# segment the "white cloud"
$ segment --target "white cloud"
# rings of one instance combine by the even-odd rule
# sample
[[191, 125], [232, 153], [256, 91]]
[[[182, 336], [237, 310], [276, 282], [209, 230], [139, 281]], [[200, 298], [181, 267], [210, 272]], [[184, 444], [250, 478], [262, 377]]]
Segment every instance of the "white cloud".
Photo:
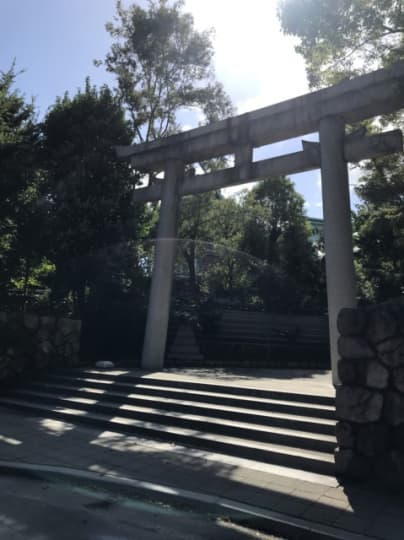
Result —
[[316, 174], [316, 184], [319, 190], [321, 191], [322, 187], [321, 171], [317, 171]]
[[323, 204], [321, 201], [318, 201], [315, 205], [315, 207], [320, 208], [322, 208]]
[[353, 193], [355, 188], [360, 182], [361, 177], [363, 176], [363, 172], [359, 166], [350, 166], [349, 169], [349, 180], [350, 192]]
[[243, 2], [232, 2], [229, 9], [229, 2], [220, 2], [216, 0], [186, 0], [186, 6], [193, 14], [197, 28], [201, 29], [214, 28], [215, 63], [218, 78], [224, 85], [238, 107], [238, 112], [242, 113], [282, 101], [306, 93], [308, 90], [303, 59], [295, 53], [293, 39], [282, 34], [276, 12], [277, 0], [249, 0], [248, 7]]

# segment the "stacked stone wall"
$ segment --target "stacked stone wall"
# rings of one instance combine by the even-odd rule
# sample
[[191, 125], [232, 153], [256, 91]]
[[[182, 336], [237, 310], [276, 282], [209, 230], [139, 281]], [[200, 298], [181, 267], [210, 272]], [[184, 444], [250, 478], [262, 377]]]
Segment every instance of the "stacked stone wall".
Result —
[[33, 371], [58, 366], [63, 367], [74, 366], [79, 363], [81, 321], [64, 318], [58, 318], [25, 313], [12, 313], [0, 312], [0, 382], [20, 375], [26, 371]]
[[338, 316], [338, 327], [340, 334], [338, 371], [341, 383], [336, 390], [336, 412], [338, 421], [336, 428], [338, 447], [336, 454], [336, 472], [343, 477], [377, 481], [394, 488], [404, 490], [404, 302], [391, 302], [367, 309], [343, 309]]

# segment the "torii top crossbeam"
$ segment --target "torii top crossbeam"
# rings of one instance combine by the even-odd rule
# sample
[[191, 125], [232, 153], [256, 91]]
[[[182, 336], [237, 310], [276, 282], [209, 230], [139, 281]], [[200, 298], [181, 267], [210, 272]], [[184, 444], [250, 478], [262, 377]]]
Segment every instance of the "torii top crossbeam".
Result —
[[[402, 135], [399, 130], [367, 137], [362, 133], [356, 136], [345, 136], [345, 125], [404, 109], [404, 61], [388, 68], [342, 82], [332, 87], [212, 124], [148, 143], [117, 148], [118, 158], [129, 160], [135, 169], [146, 172], [165, 170], [164, 181], [149, 187], [135, 190], [134, 200], [143, 202], [161, 199], [160, 215], [142, 361], [142, 367], [146, 369], [158, 369], [163, 366], [166, 341], [175, 253], [176, 226], [180, 196], [262, 179], [272, 175], [285, 175], [321, 167], [326, 259], [327, 289], [333, 383], [338, 385], [338, 346], [337, 315], [341, 308], [356, 306], [356, 290], [352, 248], [352, 234], [347, 163], [402, 150]], [[303, 145], [303, 151], [256, 162], [252, 160], [253, 148], [318, 131], [320, 143]], [[229, 154], [235, 154], [235, 167], [184, 179], [185, 165]]]
[[147, 143], [117, 147], [118, 158], [130, 158], [132, 165], [139, 170], [161, 170], [169, 159], [179, 159], [185, 163], [193, 163], [216, 157], [234, 153], [238, 147], [248, 145], [258, 147], [291, 138], [318, 131], [320, 120], [327, 116], [339, 116], [348, 124], [396, 111], [404, 107], [404, 62], [399, 62], [387, 69], [380, 70], [349, 80], [344, 81], [334, 86], [218, 122]]

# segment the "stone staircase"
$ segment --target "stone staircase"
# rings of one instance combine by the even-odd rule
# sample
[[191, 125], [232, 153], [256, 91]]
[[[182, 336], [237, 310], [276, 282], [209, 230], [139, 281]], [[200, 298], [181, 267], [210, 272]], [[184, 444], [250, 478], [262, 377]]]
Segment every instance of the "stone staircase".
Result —
[[161, 440], [202, 450], [323, 475], [332, 476], [334, 472], [335, 426], [334, 397], [265, 390], [241, 386], [193, 382], [170, 378], [140, 377], [135, 374], [76, 369], [44, 375], [36, 380], [23, 382], [19, 387], [2, 394], [0, 398], [0, 406], [42, 417], [53, 418], [76, 424], [81, 424], [103, 431], [107, 430]]
[[166, 355], [166, 359], [169, 364], [173, 365], [177, 364], [182, 365], [203, 365], [204, 361], [204, 358], [200, 351], [194, 330], [191, 325], [182, 323], [175, 327], [169, 327], [168, 345]]
[[219, 319], [207, 329], [193, 328], [182, 323], [170, 322], [167, 345], [166, 366], [213, 366], [291, 368], [330, 369], [328, 326], [327, 316], [316, 316], [280, 315], [255, 312], [228, 310], [222, 313]]

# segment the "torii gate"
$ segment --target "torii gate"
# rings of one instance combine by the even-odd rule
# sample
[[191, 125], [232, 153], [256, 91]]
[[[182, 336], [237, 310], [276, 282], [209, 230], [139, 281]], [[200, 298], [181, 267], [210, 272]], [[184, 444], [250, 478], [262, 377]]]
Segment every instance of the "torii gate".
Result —
[[[278, 175], [286, 175], [321, 168], [330, 342], [333, 383], [338, 384], [337, 315], [342, 307], [356, 307], [356, 284], [353, 260], [351, 214], [348, 178], [348, 163], [402, 150], [402, 135], [399, 130], [368, 136], [361, 132], [345, 136], [345, 125], [395, 111], [404, 107], [404, 61], [390, 67], [340, 83], [335, 86], [199, 128], [147, 143], [117, 148], [118, 158], [129, 159], [133, 167], [144, 172], [164, 171], [164, 180], [148, 187], [136, 189], [134, 196], [135, 201], [144, 202], [161, 200], [161, 205], [141, 367], [148, 370], [163, 368], [164, 361], [176, 249], [177, 222], [180, 197], [259, 180]], [[311, 133], [319, 131], [320, 143], [303, 143], [303, 151], [256, 162], [252, 161], [254, 148]], [[184, 165], [230, 154], [235, 154], [235, 166], [207, 174], [184, 178]]]

